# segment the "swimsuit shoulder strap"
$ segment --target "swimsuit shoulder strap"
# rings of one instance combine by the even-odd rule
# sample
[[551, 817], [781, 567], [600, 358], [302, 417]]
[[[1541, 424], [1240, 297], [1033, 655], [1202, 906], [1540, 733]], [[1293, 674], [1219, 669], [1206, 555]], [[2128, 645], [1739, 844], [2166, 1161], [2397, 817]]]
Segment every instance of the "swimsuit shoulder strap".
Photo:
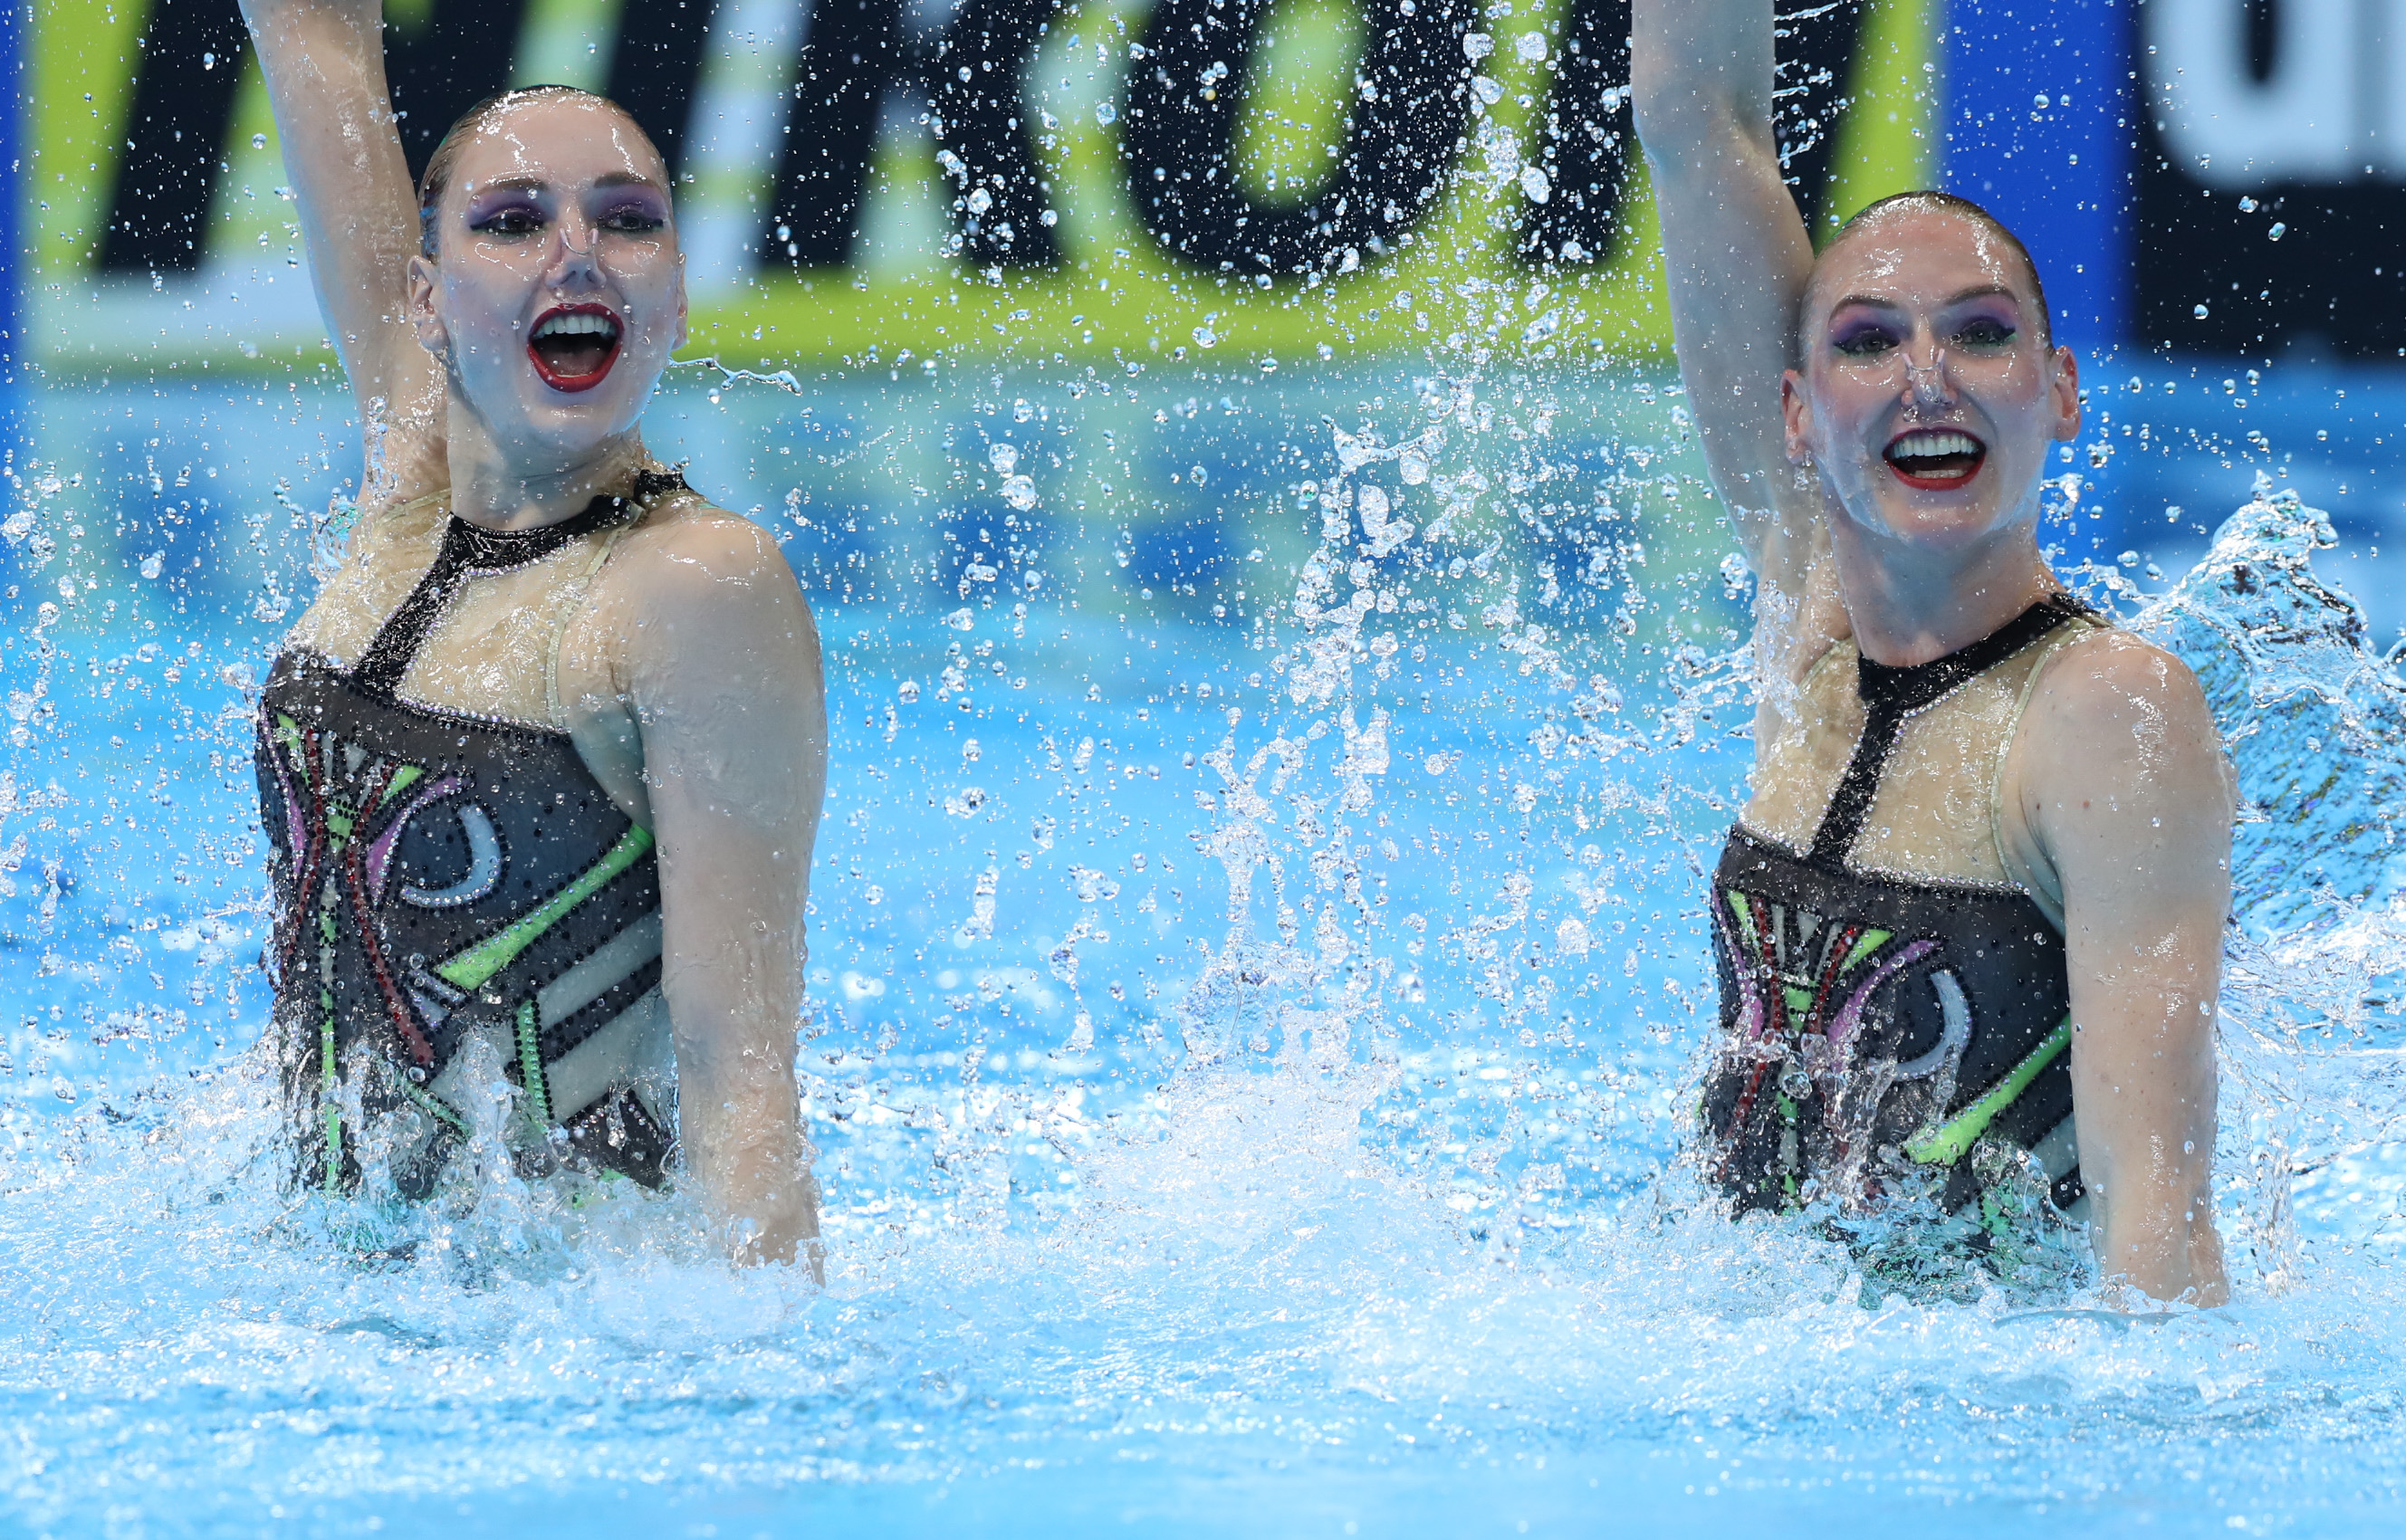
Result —
[[1988, 670], [2017, 655], [2085, 610], [2068, 595], [2058, 593], [2043, 598], [2000, 629], [1946, 657], [1919, 665], [1888, 666], [1858, 653], [1858, 691], [1866, 711], [1862, 734], [1828, 805], [1806, 858], [1815, 865], [1842, 869], [1861, 831], [1876, 794], [1883, 770], [1904, 722]]
[[610, 529], [586, 567], [563, 591], [555, 604], [554, 622], [547, 643], [545, 665], [545, 701], [552, 727], [565, 731], [568, 721], [559, 689], [559, 664], [565, 633], [596, 576], [613, 555], [616, 544], [665, 497], [691, 490], [679, 471], [645, 471], [639, 475], [630, 502], [634, 512]]
[[355, 684], [373, 699], [392, 701], [410, 665], [441, 617], [472, 572], [507, 571], [551, 556], [573, 541], [601, 530], [622, 529], [630, 522], [630, 509], [639, 509], [670, 486], [683, 486], [681, 475], [646, 472], [639, 475], [631, 496], [597, 495], [581, 513], [559, 523], [524, 530], [493, 529], [473, 524], [451, 513], [436, 557], [410, 593], [384, 622], [362, 653], [354, 673]]
[[[2092, 615], [2076, 615], [2048, 639], [2023, 681], [2005, 730], [2000, 740], [1992, 770], [1989, 803], [1992, 843], [2001, 869], [2010, 877], [2014, 870], [2003, 831], [2003, 796], [2005, 770], [2031, 699], [2040, 681], [2059, 652], [2090, 631], [2104, 629], [2105, 623]], [[2043, 895], [2039, 898], [2043, 909], [2050, 907]]]
[[389, 699], [464, 572], [451, 532], [460, 522], [447, 513], [448, 488], [397, 505], [393, 514], [404, 514], [439, 506], [445, 508], [445, 530], [435, 558], [399, 606], [383, 621], [362, 652], [353, 673], [358, 685], [377, 699]]
[[545, 698], [550, 722], [555, 728], [565, 730], [568, 723], [559, 687], [559, 660], [564, 637], [570, 622], [582, 604], [595, 577], [613, 555], [616, 544], [639, 519], [629, 519], [610, 530], [599, 544], [590, 560], [574, 580], [564, 588], [555, 603], [554, 622], [548, 639], [545, 662]]

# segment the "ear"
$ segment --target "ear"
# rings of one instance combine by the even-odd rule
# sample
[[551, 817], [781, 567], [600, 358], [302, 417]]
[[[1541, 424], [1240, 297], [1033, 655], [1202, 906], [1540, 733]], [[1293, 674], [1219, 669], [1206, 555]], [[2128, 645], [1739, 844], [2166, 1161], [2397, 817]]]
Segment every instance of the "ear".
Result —
[[448, 360], [449, 341], [442, 319], [435, 308], [436, 269], [433, 261], [420, 253], [410, 256], [406, 273], [406, 313], [422, 348], [438, 360]]
[[1781, 405], [1784, 423], [1784, 452], [1790, 464], [1802, 466], [1809, 460], [1813, 428], [1810, 405], [1804, 391], [1801, 374], [1793, 368], [1783, 372], [1781, 383]]
[[2051, 391], [2054, 421], [2051, 425], [2051, 439], [2059, 442], [2067, 442], [2076, 438], [2081, 431], [2083, 417], [2077, 357], [2069, 346], [2058, 346], [2052, 350], [2055, 374]]

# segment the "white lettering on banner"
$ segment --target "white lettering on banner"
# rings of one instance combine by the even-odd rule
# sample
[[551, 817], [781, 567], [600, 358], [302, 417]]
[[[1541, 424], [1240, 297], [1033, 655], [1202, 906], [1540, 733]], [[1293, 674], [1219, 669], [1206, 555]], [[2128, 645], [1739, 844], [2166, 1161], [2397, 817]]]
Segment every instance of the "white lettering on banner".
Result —
[[[2147, 52], [2163, 136], [2183, 171], [2210, 188], [2237, 191], [2282, 183], [2337, 183], [2406, 172], [2406, 159], [2389, 124], [2406, 118], [2406, 80], [2393, 62], [2406, 57], [2406, 37], [2391, 42], [2406, 21], [2406, 7], [2394, 0], [2253, 0], [2270, 7], [2269, 73], [2258, 80], [2251, 58], [2249, 0], [2155, 0], [2144, 8]], [[2377, 58], [2387, 67], [2358, 68]]]

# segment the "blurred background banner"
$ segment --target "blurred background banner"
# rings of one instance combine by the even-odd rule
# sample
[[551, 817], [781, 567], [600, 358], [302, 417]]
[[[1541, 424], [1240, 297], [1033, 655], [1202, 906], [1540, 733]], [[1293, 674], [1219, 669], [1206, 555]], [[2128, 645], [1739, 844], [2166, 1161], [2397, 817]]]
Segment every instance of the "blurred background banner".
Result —
[[[2042, 272], [2059, 339], [2091, 354], [2108, 349], [2128, 338], [2133, 302], [2132, 21], [2139, 0], [1946, 0], [1943, 35], [1943, 186], [1988, 208], [2026, 241]], [[2234, 21], [2251, 7], [2250, 0], [2212, 0]], [[2252, 0], [2258, 7], [2285, 0]]]
[[[1000, 353], [1141, 364], [1219, 351], [1298, 360], [1424, 346], [1433, 323], [1396, 294], [1540, 276], [1586, 297], [1563, 348], [1624, 355], [1664, 347], [1651, 210], [1626, 106], [1628, 0], [966, 0], [956, 8], [872, 0], [396, 0], [389, 7], [390, 76], [413, 166], [466, 105], [509, 84], [550, 79], [605, 91], [628, 106], [659, 143], [677, 179], [699, 310], [696, 344], [729, 360], [915, 367]], [[54, 369], [242, 368], [245, 360], [324, 362], [273, 125], [234, 0], [36, 0], [32, 7], [32, 273], [40, 356]], [[1932, 25], [1922, 0], [1849, 1], [1801, 10], [1783, 33], [1783, 142], [1801, 201], [1817, 223], [1882, 193], [1934, 179]]]
[[[609, 92], [646, 124], [678, 177], [699, 307], [696, 344], [730, 360], [918, 368], [996, 353], [1141, 363], [1226, 347], [1255, 360], [1422, 346], [1431, 322], [1396, 293], [1538, 275], [1584, 297], [1563, 348], [1627, 356], [1665, 346], [1651, 213], [1626, 105], [1628, 0], [392, 0], [389, 64], [413, 166], [468, 103], [510, 84], [554, 79]], [[1992, 205], [2037, 252], [2064, 335], [2088, 350], [2398, 358], [2406, 342], [2390, 247], [2406, 219], [2406, 30], [2391, 0], [1839, 0], [1792, 7], [1782, 32], [1782, 147], [1818, 236], [1873, 196], [1936, 182]], [[4, 162], [17, 169], [35, 351], [52, 368], [225, 367], [321, 351], [273, 128], [234, 0], [35, 0], [7, 11], [0, 44], [31, 65]]]

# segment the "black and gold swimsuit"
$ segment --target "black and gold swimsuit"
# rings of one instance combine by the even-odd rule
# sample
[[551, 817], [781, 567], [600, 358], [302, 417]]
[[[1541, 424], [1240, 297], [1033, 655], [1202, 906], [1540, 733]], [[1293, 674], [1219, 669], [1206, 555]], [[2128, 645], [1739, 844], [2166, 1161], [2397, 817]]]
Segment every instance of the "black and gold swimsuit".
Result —
[[256, 759], [278, 917], [270, 958], [276, 989], [274, 1029], [304, 1181], [336, 1191], [356, 1186], [368, 1155], [380, 1158], [403, 1195], [423, 1196], [474, 1123], [471, 1044], [489, 1046], [483, 1062], [517, 1088], [516, 1125], [509, 1131], [521, 1168], [581, 1162], [656, 1185], [671, 1154], [672, 1062], [662, 995], [660, 894], [652, 835], [613, 803], [564, 731], [413, 703], [398, 692], [413, 658], [470, 579], [522, 568], [585, 540], [602, 556], [639, 503], [605, 497], [565, 523], [526, 531], [492, 531], [446, 515], [434, 561], [348, 670], [300, 648], [280, 657], [262, 697]]
[[[1914, 842], [1895, 827], [1918, 816], [1941, 847], [1947, 787], [1955, 787], [1953, 823], [1973, 810], [1964, 787], [1993, 789], [2014, 728], [2049, 648], [2096, 623], [2060, 595], [2040, 602], [1991, 636], [1930, 664], [1890, 668], [1853, 654], [1862, 726], [1808, 841], [1800, 847], [1741, 823], [1731, 830], [1712, 885], [1721, 1034], [1704, 1095], [1706, 1171], [1740, 1210], [1791, 1208], [1821, 1195], [1854, 1204], [1909, 1188], [1934, 1195], [1949, 1215], [1972, 1211], [1991, 1230], [2006, 1222], [1993, 1189], [2010, 1173], [2025, 1183], [2042, 1179], [2056, 1208], [2073, 1210], [2083, 1195], [2072, 1105], [2068, 975], [2060, 924], [2028, 891], [2002, 879], [2004, 834], [1990, 830], [1994, 859], [1917, 862], [1975, 869], [1969, 876], [1931, 875], [1861, 858], [1867, 843], [1892, 856]], [[1987, 695], [1913, 744], [1913, 778], [1902, 799], [1881, 797], [1905, 730], [1970, 685], [1985, 681]]]

